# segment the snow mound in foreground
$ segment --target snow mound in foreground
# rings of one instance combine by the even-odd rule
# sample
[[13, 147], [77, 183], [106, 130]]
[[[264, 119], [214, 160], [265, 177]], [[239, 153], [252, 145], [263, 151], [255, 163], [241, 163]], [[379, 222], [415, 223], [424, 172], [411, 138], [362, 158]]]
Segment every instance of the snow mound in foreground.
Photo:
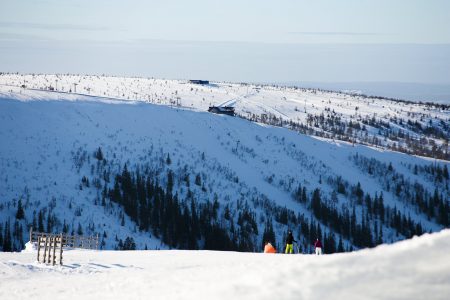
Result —
[[36, 244], [29, 241], [25, 245], [25, 249], [21, 251], [27, 253], [32, 253], [37, 250]]
[[450, 293], [450, 230], [444, 230], [439, 233], [426, 235], [392, 245], [383, 245], [373, 249], [351, 253], [319, 256], [309, 255], [277, 255], [247, 253], [204, 251], [100, 251], [77, 250], [64, 252], [64, 266], [51, 267], [34, 262], [36, 252], [0, 253], [0, 299], [20, 299], [25, 298], [44, 299], [52, 295], [60, 299], [142, 299], [154, 298], [159, 299], [391, 299], [446, 299]]

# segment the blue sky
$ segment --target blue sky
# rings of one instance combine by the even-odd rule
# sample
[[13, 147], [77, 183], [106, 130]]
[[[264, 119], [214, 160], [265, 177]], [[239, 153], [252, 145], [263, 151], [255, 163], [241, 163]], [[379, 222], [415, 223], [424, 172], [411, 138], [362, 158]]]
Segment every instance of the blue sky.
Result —
[[1, 34], [8, 34], [11, 38], [15, 33], [20, 39], [24, 37], [63, 40], [96, 40], [125, 42], [143, 39], [197, 41], [232, 41], [278, 43], [424, 43], [429, 44], [450, 43], [450, 1], [444, 0], [371, 0], [315, 0], [239, 1], [233, 0], [223, 1], [213, 0], [121, 1], [111, 0], [79, 1], [59, 0], [31, 0], [12, 1], [0, 0], [0, 24]]
[[273, 82], [405, 82], [432, 84], [450, 84], [450, 1], [444, 0], [372, 0], [325, 0], [229, 1], [207, 0], [188, 1], [182, 0], [152, 1], [80, 0], [76, 1], [62, 0], [0, 1], [0, 71], [86, 73], [149, 76], [171, 78], [206, 78], [215, 80]]

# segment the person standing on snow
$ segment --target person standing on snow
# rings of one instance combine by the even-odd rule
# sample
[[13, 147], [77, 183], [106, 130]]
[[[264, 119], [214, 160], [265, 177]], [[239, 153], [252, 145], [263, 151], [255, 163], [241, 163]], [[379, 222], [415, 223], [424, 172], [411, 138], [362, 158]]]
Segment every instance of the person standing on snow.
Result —
[[293, 242], [296, 242], [296, 240], [294, 240], [294, 238], [292, 234], [292, 230], [291, 232], [289, 229], [288, 234], [286, 241], [286, 245], [285, 254], [293, 254]]
[[276, 253], [276, 249], [274, 248], [270, 242], [266, 241], [266, 243], [264, 249], [264, 253]]
[[322, 245], [318, 238], [317, 237], [315, 244], [314, 242], [315, 250], [316, 255], [322, 255]]

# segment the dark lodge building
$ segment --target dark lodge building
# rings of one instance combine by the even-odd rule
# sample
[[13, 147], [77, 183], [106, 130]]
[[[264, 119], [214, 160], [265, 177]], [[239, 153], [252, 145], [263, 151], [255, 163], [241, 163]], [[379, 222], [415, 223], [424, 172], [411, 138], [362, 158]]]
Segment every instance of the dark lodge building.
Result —
[[208, 85], [209, 83], [209, 81], [207, 80], [189, 80], [189, 83], [203, 85]]
[[216, 106], [212, 106], [210, 107], [209, 107], [208, 111], [214, 113], [219, 114], [223, 114], [231, 116], [233, 116], [235, 115], [235, 111], [234, 107], [224, 107]]

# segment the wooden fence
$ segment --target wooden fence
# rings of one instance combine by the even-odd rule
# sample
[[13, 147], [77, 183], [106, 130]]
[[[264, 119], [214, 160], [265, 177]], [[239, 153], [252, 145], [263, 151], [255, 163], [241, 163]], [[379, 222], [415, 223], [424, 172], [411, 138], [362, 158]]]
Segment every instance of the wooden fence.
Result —
[[63, 257], [63, 247], [71, 248], [75, 248], [90, 249], [98, 250], [99, 244], [99, 235], [93, 236], [76, 236], [66, 235], [62, 233], [58, 234], [53, 234], [33, 231], [33, 228], [30, 228], [30, 243], [36, 243], [37, 249], [37, 261], [41, 261], [44, 263], [48, 263], [53, 265], [57, 264], [56, 263], [57, 254], [59, 257], [59, 264], [62, 265]]
[[61, 233], [58, 237], [58, 235], [38, 236], [37, 241], [37, 261], [39, 262], [42, 255], [42, 263], [48, 263], [54, 265], [56, 264], [56, 260], [57, 254], [59, 257], [59, 264], [62, 265], [63, 243], [63, 237]]
[[78, 248], [87, 249], [98, 250], [99, 246], [99, 235], [93, 236], [84, 236], [74, 235], [74, 236], [61, 233], [62, 234], [53, 234], [33, 231], [33, 228], [30, 228], [30, 242], [37, 243], [39, 237], [43, 238], [50, 237], [62, 237], [62, 246], [70, 248]]

